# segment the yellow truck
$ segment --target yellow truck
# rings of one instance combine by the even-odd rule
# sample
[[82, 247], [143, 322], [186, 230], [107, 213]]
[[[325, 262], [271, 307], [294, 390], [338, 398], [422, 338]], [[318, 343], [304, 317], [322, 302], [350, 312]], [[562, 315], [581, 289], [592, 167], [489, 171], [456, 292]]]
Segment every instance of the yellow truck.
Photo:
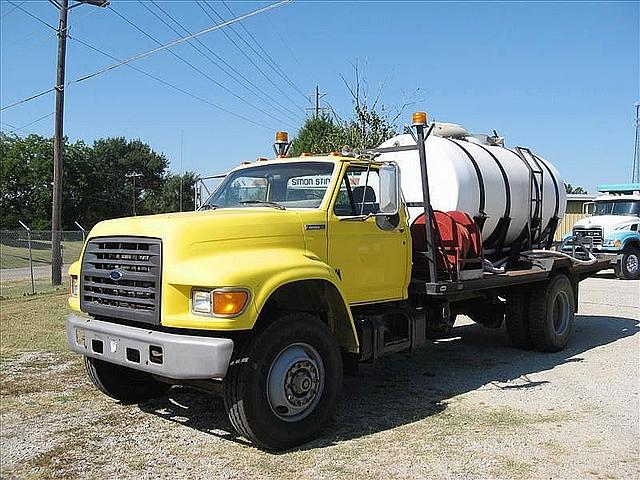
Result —
[[[222, 386], [227, 414], [238, 433], [266, 450], [286, 449], [316, 437], [330, 419], [340, 396], [343, 372], [355, 370], [359, 362], [376, 360], [380, 355], [422, 347], [430, 336], [446, 334], [458, 314], [465, 314], [488, 327], [499, 328], [504, 317], [513, 343], [518, 347], [557, 351], [565, 346], [573, 330], [579, 280], [604, 267], [596, 262], [538, 250], [523, 250], [506, 264], [489, 266], [477, 244], [477, 230], [464, 214], [444, 216], [431, 207], [426, 187], [423, 222], [410, 225], [408, 209], [402, 198], [399, 167], [396, 163], [377, 160], [379, 151], [286, 158], [287, 141], [281, 134], [276, 143], [277, 158], [246, 163], [231, 171], [198, 211], [118, 219], [101, 222], [90, 231], [79, 261], [70, 266], [71, 289], [66, 329], [70, 348], [84, 356], [87, 375], [100, 391], [123, 402], [139, 402], [165, 394], [172, 385], [181, 384], [214, 390]], [[424, 185], [428, 185], [424, 140], [430, 132], [423, 116], [414, 117]], [[446, 228], [458, 228], [456, 237]]]

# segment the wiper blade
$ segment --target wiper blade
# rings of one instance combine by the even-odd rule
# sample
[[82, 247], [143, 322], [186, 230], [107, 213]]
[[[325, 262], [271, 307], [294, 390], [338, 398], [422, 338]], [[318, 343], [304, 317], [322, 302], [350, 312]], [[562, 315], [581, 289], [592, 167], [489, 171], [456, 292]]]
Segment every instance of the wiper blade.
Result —
[[256, 204], [260, 204], [273, 207], [278, 209], [285, 210], [286, 208], [282, 205], [279, 204], [275, 202], [266, 201], [258, 200], [248, 200], [239, 202], [241, 204], [249, 204], [247, 205]]

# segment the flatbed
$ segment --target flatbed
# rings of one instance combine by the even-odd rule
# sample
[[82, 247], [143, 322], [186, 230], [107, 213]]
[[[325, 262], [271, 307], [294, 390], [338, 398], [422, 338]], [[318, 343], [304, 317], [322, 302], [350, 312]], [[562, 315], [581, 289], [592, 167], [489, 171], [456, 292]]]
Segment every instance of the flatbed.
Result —
[[554, 272], [563, 269], [578, 281], [593, 275], [602, 270], [610, 268], [610, 262], [606, 260], [598, 260], [591, 264], [573, 264], [570, 259], [562, 258], [550, 258], [540, 254], [535, 257], [539, 263], [533, 265], [531, 269], [512, 270], [499, 274], [484, 273], [482, 278], [456, 281], [444, 281], [432, 282], [418, 278], [411, 279], [410, 292], [417, 294], [422, 293], [430, 296], [447, 297], [464, 295], [469, 296], [474, 296], [486, 290], [505, 289], [548, 280]]

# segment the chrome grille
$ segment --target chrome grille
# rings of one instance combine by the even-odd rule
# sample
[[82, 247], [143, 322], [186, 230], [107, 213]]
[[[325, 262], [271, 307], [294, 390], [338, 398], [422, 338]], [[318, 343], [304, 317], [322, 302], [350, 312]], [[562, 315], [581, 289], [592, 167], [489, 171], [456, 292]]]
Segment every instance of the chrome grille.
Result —
[[102, 237], [89, 239], [82, 261], [81, 309], [89, 314], [101, 317], [129, 320], [159, 325], [161, 264], [161, 241], [157, 239], [137, 237]]
[[583, 244], [584, 243], [588, 242], [590, 238], [592, 243], [595, 246], [601, 246], [603, 242], [603, 237], [602, 228], [597, 228], [574, 228], [573, 235], [577, 240], [579, 242], [584, 240]]

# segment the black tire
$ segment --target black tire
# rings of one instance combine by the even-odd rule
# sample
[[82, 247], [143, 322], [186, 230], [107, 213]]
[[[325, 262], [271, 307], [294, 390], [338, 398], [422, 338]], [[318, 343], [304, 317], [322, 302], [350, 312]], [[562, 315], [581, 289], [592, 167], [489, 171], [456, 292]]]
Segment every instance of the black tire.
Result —
[[628, 280], [636, 280], [640, 278], [640, 250], [631, 246], [624, 249], [620, 263], [613, 268], [618, 278]]
[[530, 296], [529, 292], [523, 291], [514, 291], [507, 294], [506, 301], [506, 315], [505, 315], [507, 334], [513, 346], [520, 349], [529, 350], [533, 348], [533, 344], [531, 340], [529, 325], [529, 304]]
[[549, 352], [556, 352], [564, 349], [573, 333], [575, 328], [575, 299], [572, 285], [568, 277], [563, 274], [558, 274], [541, 287], [532, 291], [529, 308], [529, 324], [532, 343], [537, 350]]
[[102, 361], [91, 357], [85, 356], [84, 362], [87, 375], [95, 387], [103, 393], [111, 397], [124, 403], [136, 403], [141, 402], [162, 396], [171, 388], [171, 385], [155, 380], [150, 374]]
[[[282, 314], [263, 331], [252, 338], [238, 354], [234, 356], [224, 381], [224, 396], [225, 406], [231, 423], [236, 430], [259, 447], [268, 450], [282, 450], [298, 445], [316, 437], [332, 417], [342, 388], [343, 368], [340, 350], [335, 338], [324, 323], [314, 316], [304, 313]], [[299, 345], [310, 346], [318, 355], [324, 370], [324, 387], [313, 387], [318, 393], [302, 412], [307, 415], [300, 419], [290, 418], [286, 421], [276, 413], [277, 408], [282, 415], [288, 414], [287, 407], [280, 405], [273, 408], [270, 403], [267, 383], [270, 378], [271, 370], [283, 353]], [[287, 379], [298, 364], [297, 360], [286, 372]], [[292, 410], [297, 407], [291, 404]], [[284, 385], [282, 391], [288, 388]]]

